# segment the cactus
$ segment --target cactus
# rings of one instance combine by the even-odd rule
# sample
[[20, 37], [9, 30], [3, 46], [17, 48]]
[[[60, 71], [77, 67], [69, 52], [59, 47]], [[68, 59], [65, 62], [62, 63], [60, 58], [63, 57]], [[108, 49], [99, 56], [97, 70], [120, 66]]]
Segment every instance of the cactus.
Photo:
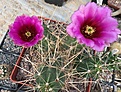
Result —
[[[120, 61], [117, 57], [119, 56], [113, 54], [111, 50], [106, 50], [102, 52], [96, 52], [89, 48], [84, 45], [78, 44], [78, 43], [75, 39], [70, 37], [66, 32], [66, 24], [60, 23], [53, 21], [47, 20], [43, 20], [44, 22], [44, 38], [36, 45], [30, 48], [30, 52], [33, 53], [35, 52], [35, 55], [32, 55], [31, 60], [37, 63], [32, 63], [32, 64], [35, 70], [34, 78], [36, 79], [36, 83], [35, 87], [38, 92], [58, 92], [58, 91], [63, 89], [65, 90], [69, 90], [70, 88], [71, 87], [77, 90], [80, 90], [85, 89], [77, 86], [87, 82], [85, 81], [89, 79], [89, 78], [93, 78], [93, 80], [100, 80], [107, 81], [109, 75], [110, 77], [113, 69], [119, 69]], [[105, 76], [106, 75], [108, 70], [108, 76]], [[36, 55], [37, 57], [34, 56]]]
[[58, 92], [59, 88], [60, 90], [61, 88], [64, 84], [65, 79], [64, 78], [64, 73], [60, 71], [55, 68], [53, 68], [45, 66], [40, 66], [38, 71], [40, 72], [36, 75], [35, 76], [37, 84], [37, 90], [41, 90], [43, 92]]

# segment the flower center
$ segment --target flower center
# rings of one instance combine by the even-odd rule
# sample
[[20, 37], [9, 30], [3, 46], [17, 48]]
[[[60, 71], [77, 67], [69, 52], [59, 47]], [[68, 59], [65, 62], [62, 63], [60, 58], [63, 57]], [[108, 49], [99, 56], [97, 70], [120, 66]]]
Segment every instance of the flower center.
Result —
[[28, 31], [24, 34], [28, 37], [30, 37], [31, 36], [31, 32]]
[[87, 25], [86, 28], [85, 33], [91, 36], [95, 31], [96, 30], [92, 27]]

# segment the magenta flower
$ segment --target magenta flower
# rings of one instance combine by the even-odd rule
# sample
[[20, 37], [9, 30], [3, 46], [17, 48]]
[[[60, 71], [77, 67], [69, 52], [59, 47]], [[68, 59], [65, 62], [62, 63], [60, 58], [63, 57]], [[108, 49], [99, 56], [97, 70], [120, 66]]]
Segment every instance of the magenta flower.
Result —
[[92, 3], [91, 2], [89, 3], [85, 6], [84, 5], [80, 6], [80, 8], [76, 11], [74, 13], [71, 18], [72, 22], [67, 26], [67, 32], [71, 37], [76, 38], [79, 43], [82, 44], [86, 44], [84, 45], [88, 46], [97, 51], [102, 51], [106, 45], [108, 45], [113, 42], [117, 40], [118, 34], [120, 34], [121, 32], [117, 27], [118, 25], [117, 20], [111, 17], [111, 10], [107, 7], [103, 7], [96, 5], [98, 4]]
[[33, 16], [32, 17], [25, 15], [21, 15], [23, 16], [19, 16], [15, 19], [14, 23], [9, 26], [9, 34], [10, 38], [14, 41], [15, 44], [20, 46], [29, 47], [34, 45], [38, 43], [37, 42], [43, 38], [43, 35], [44, 29], [42, 25], [42, 21], [37, 18], [39, 17]]

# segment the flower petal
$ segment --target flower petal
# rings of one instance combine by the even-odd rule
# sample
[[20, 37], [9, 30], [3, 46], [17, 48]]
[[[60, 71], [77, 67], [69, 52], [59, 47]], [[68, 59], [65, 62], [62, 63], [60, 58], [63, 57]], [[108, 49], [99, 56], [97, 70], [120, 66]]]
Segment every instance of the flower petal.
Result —
[[90, 39], [87, 39], [81, 36], [80, 38], [77, 38], [78, 42], [82, 44], [86, 44], [84, 45], [88, 46], [92, 48], [94, 45], [94, 41]]
[[83, 15], [80, 11], [76, 11], [71, 17], [72, 22], [76, 25], [81, 26], [83, 24], [84, 20], [84, 13]]
[[[104, 19], [111, 16], [111, 10], [107, 7], [98, 7], [97, 11], [96, 12], [95, 16], [93, 16], [93, 19], [92, 26], [94, 26], [101, 23]], [[102, 14], [102, 12], [103, 12], [103, 13]]]
[[100, 34], [100, 38], [97, 39], [100, 40], [104, 40], [106, 44], [107, 43], [111, 43], [117, 40], [118, 37], [116, 33], [115, 35], [115, 32], [101, 32]]
[[111, 30], [116, 28], [118, 25], [117, 20], [111, 17], [108, 17], [106, 18], [100, 23], [95, 26], [97, 26], [97, 30], [99, 30], [104, 31], [102, 30], [107, 31], [105, 30], [110, 31], [111, 31]]
[[103, 51], [103, 50], [105, 46], [104, 42], [99, 42], [98, 39], [94, 39], [94, 44], [95, 44], [92, 48], [97, 51]]
[[90, 19], [94, 19], [93, 18], [96, 13], [97, 9], [97, 5], [94, 3], [89, 3], [85, 6], [84, 10], [85, 9], [84, 13], [85, 19], [86, 22], [88, 19], [88, 22], [92, 20]]

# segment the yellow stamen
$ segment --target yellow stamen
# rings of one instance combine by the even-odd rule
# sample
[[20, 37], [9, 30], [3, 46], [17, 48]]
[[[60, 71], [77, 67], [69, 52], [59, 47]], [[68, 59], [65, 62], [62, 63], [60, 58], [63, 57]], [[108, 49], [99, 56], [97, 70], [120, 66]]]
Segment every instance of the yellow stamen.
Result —
[[28, 37], [30, 37], [31, 36], [31, 32], [28, 31], [24, 34]]
[[92, 35], [95, 31], [96, 30], [92, 27], [87, 25], [85, 32], [86, 33], [89, 35]]

